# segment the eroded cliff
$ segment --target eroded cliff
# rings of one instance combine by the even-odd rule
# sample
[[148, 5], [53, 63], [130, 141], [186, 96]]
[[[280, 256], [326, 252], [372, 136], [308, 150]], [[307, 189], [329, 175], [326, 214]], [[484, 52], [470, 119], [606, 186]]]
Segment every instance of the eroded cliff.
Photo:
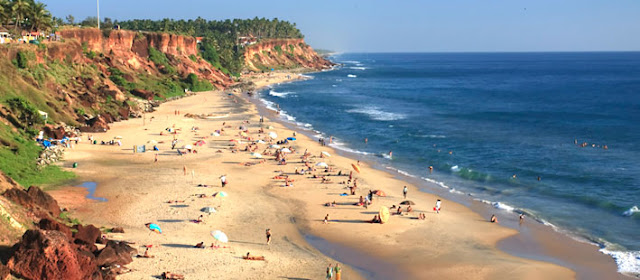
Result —
[[310, 46], [305, 43], [303, 39], [270, 39], [261, 41], [252, 45], [247, 46], [245, 50], [245, 62], [248, 69], [254, 71], [267, 71], [273, 69], [306, 68], [318, 70], [331, 68], [334, 64], [318, 55]]

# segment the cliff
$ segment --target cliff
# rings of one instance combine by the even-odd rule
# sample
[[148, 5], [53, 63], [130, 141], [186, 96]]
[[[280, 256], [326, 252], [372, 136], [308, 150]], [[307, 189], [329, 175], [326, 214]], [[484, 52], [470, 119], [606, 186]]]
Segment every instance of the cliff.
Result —
[[320, 56], [308, 45], [301, 39], [267, 39], [246, 47], [245, 52], [245, 63], [248, 70], [255, 71], [267, 71], [272, 69], [308, 68], [318, 70], [331, 68], [334, 64]]

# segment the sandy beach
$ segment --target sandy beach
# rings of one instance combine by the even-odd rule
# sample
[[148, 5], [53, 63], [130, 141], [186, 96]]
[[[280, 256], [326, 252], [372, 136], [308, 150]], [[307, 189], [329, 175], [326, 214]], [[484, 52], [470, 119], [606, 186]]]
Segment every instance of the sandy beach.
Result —
[[[82, 222], [111, 227], [122, 226], [126, 233], [108, 233], [107, 238], [130, 241], [142, 253], [146, 244], [151, 246], [149, 253], [156, 257], [136, 259], [130, 266], [132, 272], [122, 275], [121, 279], [146, 279], [166, 271], [183, 274], [189, 279], [324, 279], [327, 265], [339, 262], [313, 247], [307, 240], [314, 238], [329, 241], [346, 251], [336, 253], [352, 266], [343, 264], [343, 279], [369, 279], [353, 267], [371, 267], [371, 261], [354, 253], [359, 252], [381, 263], [369, 271], [378, 279], [573, 279], [577, 272], [561, 265], [513, 256], [497, 248], [498, 242], [517, 235], [514, 229], [490, 222], [488, 218], [458, 203], [443, 198], [440, 214], [432, 210], [439, 196], [418, 191], [417, 187], [390, 174], [373, 168], [364, 162], [360, 163], [361, 173], [353, 172], [352, 164], [358, 163], [306, 136], [291, 130], [266, 115], [262, 124], [257, 108], [241, 94], [216, 91], [200, 93], [164, 104], [142, 119], [133, 119], [113, 124], [108, 132], [93, 135], [99, 144], [91, 144], [86, 133], [80, 143], [66, 153], [64, 166], [70, 169], [73, 162], [78, 162], [78, 168], [72, 169], [79, 177], [79, 182], [92, 181], [98, 184], [95, 196], [106, 198], [107, 202], [83, 200], [84, 192], [71, 187], [51, 193]], [[390, 207], [403, 201], [402, 186], [408, 187], [407, 199], [415, 202], [412, 213], [391, 216], [386, 224], [368, 223], [382, 206]], [[256, 153], [275, 152], [269, 145], [288, 137], [298, 139], [279, 146], [292, 148], [285, 165], [278, 164], [271, 153], [260, 159], [243, 150], [248, 144], [259, 139], [268, 143], [258, 143]], [[253, 78], [257, 86], [290, 81], [286, 72]], [[180, 141], [176, 147], [193, 144], [200, 139], [206, 142], [201, 146], [194, 146], [197, 152], [181, 155], [170, 147], [174, 137]], [[217, 241], [210, 234], [214, 229], [227, 233], [229, 243], [217, 243], [218, 248], [193, 248], [199, 241], [208, 246]], [[370, 190], [382, 190], [387, 196], [375, 196], [369, 208], [355, 205], [361, 196], [366, 196]], [[295, 170], [306, 168], [301, 159], [306, 149], [309, 153], [308, 161], [316, 170], [301, 176]], [[357, 180], [356, 195], [340, 196], [350, 192], [346, 182], [351, 171]], [[157, 223], [162, 229], [162, 235], [145, 228], [145, 223]], [[108, 141], [118, 137], [124, 145], [100, 145], [100, 141]], [[265, 257], [265, 261], [243, 260], [247, 253]], [[146, 153], [133, 153], [133, 145], [147, 145]], [[273, 236], [270, 246], [266, 244], [265, 229], [271, 229]], [[204, 207], [214, 207], [218, 212], [210, 214], [199, 211]], [[220, 178], [224, 174], [229, 184], [222, 189]], [[315, 166], [321, 162], [327, 163], [332, 171]], [[268, 138], [269, 131], [278, 134], [276, 141]], [[291, 186], [285, 186], [283, 175], [289, 176]], [[203, 118], [186, 118], [186, 113], [203, 116]], [[228, 193], [227, 197], [211, 196], [222, 191]], [[201, 214], [204, 223], [193, 223]], [[151, 150], [155, 139], [159, 152]], [[321, 158], [321, 152], [326, 152], [332, 156]], [[420, 212], [427, 217], [423, 220], [417, 219]], [[329, 214], [329, 223], [325, 224], [322, 219]], [[219, 136], [213, 136], [214, 131], [223, 129]], [[324, 206], [334, 200], [336, 206]], [[326, 176], [327, 181], [314, 177]], [[178, 132], [172, 135], [167, 128]]]

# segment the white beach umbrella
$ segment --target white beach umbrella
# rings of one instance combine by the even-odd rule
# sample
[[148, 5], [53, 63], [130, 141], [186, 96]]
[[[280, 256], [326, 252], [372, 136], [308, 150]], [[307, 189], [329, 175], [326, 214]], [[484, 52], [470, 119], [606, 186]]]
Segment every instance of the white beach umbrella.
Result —
[[216, 132], [212, 132], [214, 133], [211, 133], [211, 136], [218, 137], [220, 136], [220, 134]]
[[256, 158], [262, 158], [262, 155], [258, 153], [252, 153], [251, 155]]
[[214, 230], [216, 231], [211, 231], [211, 234], [214, 238], [215, 239], [221, 242], [226, 243], [229, 241], [227, 235], [223, 232], [219, 230]]
[[332, 156], [328, 153], [329, 152], [324, 151], [320, 152], [325, 156], [330, 157]]
[[256, 143], [263, 144], [267, 143], [266, 142], [262, 140], [258, 140], [257, 142], [256, 140]]
[[155, 140], [149, 140], [147, 143], [155, 145], [156, 144], [157, 144], [159, 143]]
[[192, 149], [192, 145], [184, 145], [183, 148], [186, 149]]
[[281, 147], [279, 145], [273, 144], [274, 145], [270, 145], [270, 148], [276, 149], [280, 149]]
[[270, 125], [266, 127], [268, 128], [266, 129], [274, 129], [274, 127]]
[[316, 164], [316, 166], [326, 168], [328, 168], [328, 164], [324, 162], [320, 162]]
[[217, 212], [214, 207], [205, 207], [201, 209], [202, 212], [209, 213], [215, 213]]
[[284, 148], [280, 150], [281, 152], [286, 153], [291, 153], [292, 151], [291, 150], [287, 148]]
[[274, 132], [269, 132], [268, 136], [273, 139], [276, 139], [278, 137], [276, 133]]

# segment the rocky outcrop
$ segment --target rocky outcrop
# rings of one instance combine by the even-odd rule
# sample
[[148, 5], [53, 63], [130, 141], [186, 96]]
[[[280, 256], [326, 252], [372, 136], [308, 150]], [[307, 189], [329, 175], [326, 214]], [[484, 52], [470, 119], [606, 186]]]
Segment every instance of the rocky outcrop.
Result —
[[46, 166], [56, 162], [62, 160], [64, 155], [64, 147], [61, 145], [53, 145], [42, 150], [36, 163], [40, 167]]
[[0, 280], [5, 280], [9, 279], [10, 275], [10, 271], [9, 268], [4, 265], [5, 264], [0, 263]]
[[131, 92], [132, 95], [142, 98], [146, 100], [153, 100], [153, 99], [155, 96], [156, 95], [152, 92], [142, 89], [135, 89], [131, 90]]
[[272, 68], [278, 69], [300, 67], [318, 70], [331, 68], [334, 64], [320, 56], [308, 45], [301, 39], [267, 39], [246, 47], [245, 52], [245, 61], [247, 68], [253, 71], [259, 71], [268, 70]]
[[37, 216], [42, 218], [47, 217], [50, 215], [57, 218], [61, 212], [56, 200], [50, 195], [44, 192], [39, 187], [32, 186], [26, 191], [20, 188], [15, 188], [9, 189], [3, 193], [3, 196], [17, 204], [18, 204], [33, 212]]
[[87, 225], [85, 226], [81, 225], [77, 225], [73, 227], [78, 231], [74, 235], [75, 240], [73, 241], [77, 244], [83, 244], [81, 243], [90, 244], [94, 244], [97, 242], [101, 242], [101, 231], [93, 225]]
[[98, 254], [96, 258], [96, 262], [98, 266], [113, 266], [117, 265], [120, 266], [128, 264], [133, 261], [133, 256], [137, 254], [137, 250], [133, 248], [122, 242], [108, 241], [105, 247]]
[[103, 279], [96, 264], [94, 255], [90, 252], [82, 251], [78, 250], [62, 232], [53, 230], [47, 231], [36, 229], [27, 231], [20, 242], [13, 247], [14, 253], [7, 263], [7, 265], [13, 274], [21, 278], [28, 279], [67, 279], [72, 280], [79, 279]]
[[72, 233], [69, 227], [60, 223], [53, 219], [49, 218], [44, 218], [40, 220], [37, 227], [43, 230], [52, 230], [59, 231], [65, 235], [68, 239], [69, 239], [73, 238]]
[[84, 126], [80, 128], [81, 133], [82, 132], [105, 132], [111, 127], [109, 127], [107, 119], [103, 116], [99, 115], [87, 121], [87, 126]]

